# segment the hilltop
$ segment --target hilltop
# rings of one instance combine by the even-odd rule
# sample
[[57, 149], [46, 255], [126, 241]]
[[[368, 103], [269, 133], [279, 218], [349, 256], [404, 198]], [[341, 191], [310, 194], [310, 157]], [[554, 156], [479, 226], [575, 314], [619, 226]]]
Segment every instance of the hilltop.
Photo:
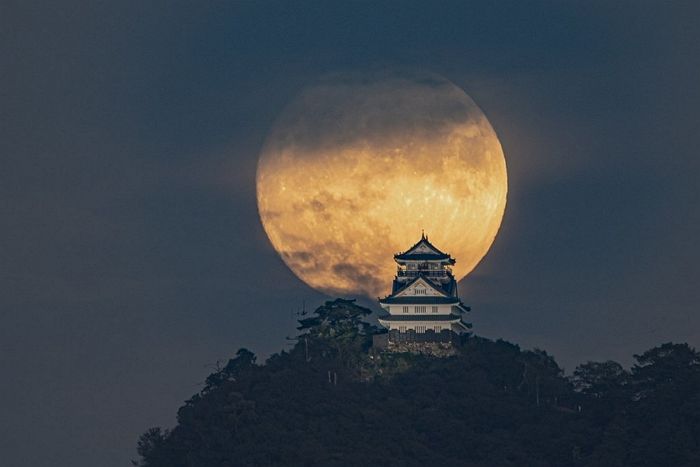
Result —
[[417, 354], [390, 354], [374, 352], [371, 345], [376, 329], [362, 320], [370, 311], [347, 300], [334, 300], [319, 307], [311, 317], [300, 321], [300, 334], [295, 346], [259, 364], [252, 352], [241, 348], [233, 359], [206, 378], [204, 389], [179, 408], [177, 425], [170, 430], [151, 428], [138, 440], [139, 465], [145, 467], [307, 465], [332, 466], [361, 465], [550, 466], [700, 466], [700, 354], [686, 344], [667, 343], [635, 356], [636, 364], [628, 371], [614, 361], [581, 364], [570, 377], [565, 376], [553, 357], [541, 350], [524, 350], [514, 344], [471, 335], [463, 337], [454, 357], [440, 358]]

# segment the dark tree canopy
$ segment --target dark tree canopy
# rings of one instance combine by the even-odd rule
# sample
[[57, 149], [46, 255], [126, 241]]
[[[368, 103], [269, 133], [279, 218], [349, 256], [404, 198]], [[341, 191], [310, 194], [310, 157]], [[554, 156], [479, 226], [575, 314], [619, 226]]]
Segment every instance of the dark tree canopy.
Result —
[[377, 354], [369, 348], [374, 328], [361, 321], [370, 312], [348, 300], [333, 300], [316, 309], [312, 316], [299, 321], [301, 334], [292, 350], [275, 354], [260, 366], [251, 352], [241, 348], [236, 357], [207, 378], [205, 387], [178, 411], [178, 423], [172, 430], [150, 429], [138, 440], [139, 465], [145, 467], [293, 466], [412, 465], [495, 466], [700, 466], [700, 355], [686, 344], [664, 344], [635, 357], [637, 362], [629, 372], [615, 362], [588, 362], [578, 367], [568, 379], [551, 356], [542, 350], [524, 351], [514, 344], [471, 336], [464, 339], [455, 357], [438, 358], [408, 354]]
[[576, 390], [588, 396], [595, 398], [605, 398], [622, 391], [629, 380], [629, 374], [619, 363], [612, 361], [604, 362], [590, 362], [583, 364], [576, 368], [573, 375], [572, 382]]
[[297, 329], [303, 331], [307, 331], [309, 335], [322, 338], [333, 338], [343, 340], [348, 339], [352, 339], [361, 334], [368, 334], [372, 329], [370, 325], [362, 319], [372, 313], [370, 309], [355, 304], [355, 299], [341, 299], [339, 298], [332, 301], [327, 301], [313, 312], [314, 316], [299, 320], [300, 325]]

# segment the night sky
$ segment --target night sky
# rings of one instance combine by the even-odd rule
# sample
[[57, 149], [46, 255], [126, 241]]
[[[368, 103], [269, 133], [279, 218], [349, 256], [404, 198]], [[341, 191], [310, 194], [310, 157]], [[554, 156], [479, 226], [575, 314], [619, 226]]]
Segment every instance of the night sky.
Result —
[[8, 2], [0, 6], [0, 453], [2, 466], [125, 466], [134, 457], [137, 435], [154, 425], [172, 426], [180, 403], [199, 390], [206, 375], [243, 345], [264, 357], [286, 347], [285, 337], [294, 334], [293, 309], [318, 306], [325, 297], [306, 286], [287, 269], [268, 241], [258, 218], [254, 184], [257, 158], [265, 137], [283, 107], [305, 86], [327, 73], [404, 67], [438, 73], [464, 89], [484, 111], [501, 139], [509, 170], [509, 195], [503, 225], [489, 254], [460, 285], [462, 299], [474, 309], [470, 317], [475, 333], [548, 350], [568, 372], [587, 359], [614, 359], [629, 365], [632, 354], [669, 340], [700, 346], [700, 245], [700, 160], [700, 3], [696, 2], [426, 2], [317, 2]]

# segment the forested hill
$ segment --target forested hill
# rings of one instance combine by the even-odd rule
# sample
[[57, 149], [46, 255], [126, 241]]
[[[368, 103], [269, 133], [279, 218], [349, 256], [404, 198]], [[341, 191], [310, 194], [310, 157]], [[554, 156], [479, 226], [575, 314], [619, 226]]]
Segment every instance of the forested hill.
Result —
[[150, 429], [139, 439], [136, 465], [152, 467], [296, 466], [354, 466], [358, 465], [419, 466], [700, 466], [700, 355], [686, 344], [664, 344], [635, 357], [636, 363], [629, 372], [615, 362], [590, 362], [579, 366], [571, 377], [565, 377], [553, 358], [543, 351], [525, 351], [510, 343], [467, 336], [455, 357], [439, 358], [406, 354], [378, 354], [371, 350], [371, 335], [377, 330], [360, 320], [370, 311], [344, 300], [336, 300], [318, 308], [313, 316], [300, 322], [301, 336], [292, 350], [274, 355], [261, 365], [252, 353], [242, 348], [225, 366], [207, 378], [204, 389], [179, 408], [177, 425], [170, 430]]

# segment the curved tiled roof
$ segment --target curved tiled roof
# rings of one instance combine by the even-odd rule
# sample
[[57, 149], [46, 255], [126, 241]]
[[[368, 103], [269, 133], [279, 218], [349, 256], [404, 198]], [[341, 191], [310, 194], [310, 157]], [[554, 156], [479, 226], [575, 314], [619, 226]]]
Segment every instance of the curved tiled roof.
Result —
[[458, 321], [462, 318], [458, 315], [451, 314], [447, 315], [440, 315], [423, 314], [419, 315], [385, 315], [377, 318], [381, 321], [394, 322], [421, 321], [436, 321], [451, 322]]
[[394, 256], [395, 260], [402, 260], [409, 261], [407, 260], [420, 261], [425, 261], [448, 260], [453, 261], [449, 255], [444, 253], [438, 254], [423, 253], [415, 254], [402, 253]]
[[457, 297], [425, 296], [412, 296], [396, 297], [390, 296], [379, 300], [380, 304], [456, 304], [460, 303], [459, 298]]
[[[405, 251], [406, 252], [398, 253], [393, 257], [397, 260], [449, 260], [452, 264], [454, 261], [449, 255], [443, 252], [433, 245], [423, 233], [421, 239]], [[429, 248], [436, 253], [420, 253], [410, 254], [410, 252], [422, 244], [424, 244]]]

